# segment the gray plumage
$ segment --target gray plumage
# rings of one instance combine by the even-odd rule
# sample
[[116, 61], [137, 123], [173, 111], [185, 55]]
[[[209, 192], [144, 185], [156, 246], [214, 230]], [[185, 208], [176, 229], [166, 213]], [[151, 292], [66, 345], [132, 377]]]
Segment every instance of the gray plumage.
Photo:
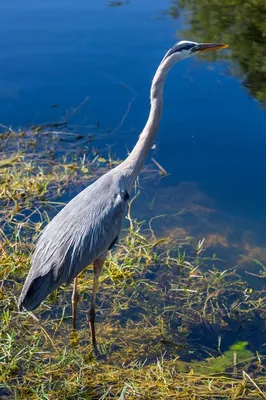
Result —
[[121, 183], [120, 176], [113, 170], [103, 176], [72, 199], [52, 220], [46, 227], [37, 243], [31, 264], [31, 268], [24, 285], [19, 301], [20, 310], [24, 307], [28, 310], [35, 310], [45, 297], [64, 283], [70, 284], [75, 276], [105, 252], [116, 239], [121, 229], [127, 210], [128, 199], [125, 193], [125, 189]]
[[113, 246], [117, 239], [123, 224], [126, 215], [129, 196], [134, 183], [140, 172], [151, 147], [158, 128], [162, 111], [163, 97], [163, 90], [166, 77], [171, 68], [176, 62], [200, 51], [220, 49], [228, 46], [217, 44], [200, 44], [193, 42], [183, 41], [178, 43], [166, 53], [156, 72], [152, 82], [150, 95], [151, 105], [149, 116], [145, 126], [134, 148], [125, 161], [99, 179], [80, 193], [59, 212], [46, 227], [38, 240], [31, 262], [31, 267], [18, 302], [19, 310], [25, 309], [30, 310], [37, 308], [44, 298], [64, 283], [69, 284], [74, 280], [74, 285], [72, 301], [73, 328], [76, 328], [77, 282], [77, 275], [88, 265], [93, 264], [94, 272], [94, 280], [89, 315], [92, 343], [96, 344], [94, 324], [95, 311], [94, 311], [98, 278], [100, 273], [108, 250]]

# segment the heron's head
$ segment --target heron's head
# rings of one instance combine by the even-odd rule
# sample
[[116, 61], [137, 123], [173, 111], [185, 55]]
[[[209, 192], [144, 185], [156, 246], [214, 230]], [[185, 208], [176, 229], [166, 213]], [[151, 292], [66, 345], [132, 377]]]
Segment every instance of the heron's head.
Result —
[[171, 60], [172, 62], [176, 62], [180, 60], [196, 54], [202, 53], [204, 52], [217, 50], [222, 49], [228, 47], [228, 45], [226, 44], [210, 43], [200, 43], [189, 41], [179, 41], [167, 52], [163, 60], [163, 61], [167, 59]]

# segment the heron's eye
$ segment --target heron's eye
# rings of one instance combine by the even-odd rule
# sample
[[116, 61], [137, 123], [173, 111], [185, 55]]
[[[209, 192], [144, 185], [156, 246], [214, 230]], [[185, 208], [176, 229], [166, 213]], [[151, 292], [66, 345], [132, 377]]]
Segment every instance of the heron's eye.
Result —
[[191, 53], [195, 53], [194, 52], [198, 51], [198, 47], [199, 46], [195, 45], [191, 48]]
[[126, 190], [122, 190], [124, 191], [121, 191], [120, 196], [121, 194], [122, 199], [125, 201], [129, 200], [129, 197], [130, 199], [128, 192]]

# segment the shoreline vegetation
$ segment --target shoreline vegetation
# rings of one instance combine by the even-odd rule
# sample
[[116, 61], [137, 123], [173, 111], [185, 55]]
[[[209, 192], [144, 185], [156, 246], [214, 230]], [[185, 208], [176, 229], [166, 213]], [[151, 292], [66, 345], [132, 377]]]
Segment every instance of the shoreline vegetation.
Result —
[[[74, 336], [71, 330], [71, 287], [62, 287], [48, 297], [35, 313], [18, 313], [16, 302], [29, 267], [31, 254], [37, 237], [49, 219], [63, 206], [64, 200], [118, 163], [110, 154], [104, 157], [92, 146], [92, 135], [81, 135], [51, 130], [55, 127], [37, 127], [16, 132], [3, 126], [0, 136], [0, 304], [0, 399], [125, 399], [266, 399], [265, 367], [266, 363], [266, 289], [256, 290], [250, 288], [235, 266], [222, 269], [216, 267], [218, 256], [209, 252], [204, 241], [197, 241], [189, 237], [156, 237], [151, 224], [134, 220], [129, 212], [127, 226], [119, 243], [109, 255], [101, 277], [97, 305], [96, 327], [101, 356], [95, 360], [90, 343], [86, 316], [92, 284], [91, 268], [84, 270], [79, 280], [78, 330]], [[59, 146], [68, 141], [67, 153]]]

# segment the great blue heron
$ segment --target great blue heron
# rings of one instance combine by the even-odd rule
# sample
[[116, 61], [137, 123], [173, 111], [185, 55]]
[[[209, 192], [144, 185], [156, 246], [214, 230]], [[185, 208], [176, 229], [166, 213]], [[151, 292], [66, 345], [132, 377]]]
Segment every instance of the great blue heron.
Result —
[[141, 170], [150, 149], [158, 127], [161, 115], [163, 102], [163, 90], [166, 76], [173, 65], [178, 61], [200, 52], [225, 48], [228, 45], [199, 43], [188, 41], [179, 41], [165, 55], [158, 68], [152, 82], [150, 96], [151, 106], [149, 116], [145, 126], [134, 148], [127, 158], [119, 165], [101, 177], [71, 200], [51, 221], [45, 228], [37, 242], [31, 262], [31, 267], [25, 282], [18, 302], [19, 310], [33, 310], [37, 308], [45, 297], [64, 283], [69, 284], [74, 280], [74, 284], [72, 296], [72, 308], [73, 328], [76, 329], [77, 289], [77, 276], [88, 265], [93, 264], [94, 274], [93, 286], [90, 306], [88, 314], [92, 344], [96, 348], [95, 328], [94, 327], [97, 284], [107, 253], [117, 241], [128, 207], [128, 202], [133, 185]]

